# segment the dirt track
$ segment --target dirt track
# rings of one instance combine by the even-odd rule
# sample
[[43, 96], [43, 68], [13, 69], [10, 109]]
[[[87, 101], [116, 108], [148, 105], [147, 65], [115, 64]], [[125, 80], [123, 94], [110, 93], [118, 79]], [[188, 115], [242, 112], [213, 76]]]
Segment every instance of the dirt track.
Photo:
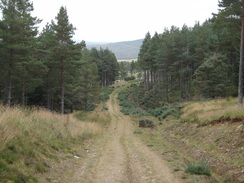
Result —
[[109, 101], [107, 103], [108, 109], [112, 118], [111, 123], [105, 135], [87, 148], [85, 157], [69, 160], [70, 161], [65, 160], [60, 164], [55, 165], [52, 172], [49, 176], [50, 182], [75, 183], [152, 183], [173, 183], [182, 182], [174, 174], [172, 169], [170, 169], [165, 161], [161, 159], [161, 157], [144, 144], [141, 141], [134, 133], [133, 135], [134, 129], [133, 123], [129, 117], [122, 114], [119, 109], [117, 98], [118, 88], [111, 96]]

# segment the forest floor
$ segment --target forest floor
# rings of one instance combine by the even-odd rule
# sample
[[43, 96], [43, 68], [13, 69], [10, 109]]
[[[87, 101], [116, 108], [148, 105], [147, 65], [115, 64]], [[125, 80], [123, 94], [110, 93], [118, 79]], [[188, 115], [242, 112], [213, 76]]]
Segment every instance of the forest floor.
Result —
[[115, 183], [119, 182], [130, 183], [148, 183], [152, 182], [159, 183], [173, 183], [182, 182], [182, 180], [172, 168], [168, 162], [162, 159], [162, 156], [142, 142], [134, 132], [136, 128], [136, 126], [129, 116], [125, 116], [120, 112], [120, 108], [118, 104], [117, 95], [120, 89], [116, 89], [111, 95], [110, 99], [107, 103], [107, 107], [112, 119], [104, 134], [99, 138], [86, 143], [85, 147], [80, 147], [75, 155], [73, 154], [60, 154], [60, 161], [51, 163], [50, 171], [39, 176], [38, 181], [43, 182], [79, 183]]

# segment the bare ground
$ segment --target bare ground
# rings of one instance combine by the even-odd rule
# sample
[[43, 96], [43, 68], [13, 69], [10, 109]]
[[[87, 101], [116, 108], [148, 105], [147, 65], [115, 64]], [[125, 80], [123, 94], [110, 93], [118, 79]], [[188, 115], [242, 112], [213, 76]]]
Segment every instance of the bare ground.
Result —
[[123, 115], [120, 111], [117, 99], [118, 88], [111, 96], [107, 104], [108, 109], [112, 118], [110, 126], [106, 130], [105, 134], [98, 139], [86, 144], [86, 148], [82, 147], [81, 146], [75, 157], [73, 154], [67, 155], [60, 155], [60, 159], [59, 163], [52, 163], [50, 172], [43, 174], [40, 179], [40, 182], [50, 182], [73, 183], [150, 183], [177, 183], [182, 181], [172, 169], [168, 163], [162, 159], [162, 156], [148, 147], [134, 134], [135, 127], [130, 117]]

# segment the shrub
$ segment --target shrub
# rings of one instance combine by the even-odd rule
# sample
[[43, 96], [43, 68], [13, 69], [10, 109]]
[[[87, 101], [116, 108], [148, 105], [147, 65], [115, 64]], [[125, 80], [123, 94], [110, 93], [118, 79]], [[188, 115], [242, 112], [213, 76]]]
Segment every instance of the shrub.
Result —
[[91, 104], [84, 110], [87, 111], [92, 111], [98, 106], [95, 104]]
[[173, 115], [178, 118], [180, 115], [180, 110], [182, 107], [181, 105], [177, 104], [166, 106], [159, 106], [159, 103], [155, 101], [158, 100], [159, 96], [154, 96], [152, 92], [144, 93], [143, 89], [142, 89], [136, 85], [131, 85], [131, 87], [129, 87], [125, 90], [121, 91], [118, 96], [118, 98], [120, 101], [120, 106], [122, 106], [121, 112], [122, 112], [127, 115], [131, 114], [133, 115], [140, 116], [144, 116], [151, 115], [158, 118], [160, 120], [164, 119], [165, 118], [170, 115]]
[[153, 122], [150, 120], [146, 119], [143, 119], [139, 120], [139, 127], [151, 128], [155, 126]]
[[137, 79], [134, 77], [136, 76], [128, 76], [124, 78], [125, 81], [129, 81]]
[[157, 119], [161, 120], [165, 118], [170, 115], [173, 115], [178, 118], [180, 115], [180, 113], [181, 105], [174, 104], [176, 105], [168, 106], [164, 106], [149, 110], [148, 112], [153, 116], [159, 118]]
[[198, 164], [194, 162], [193, 163], [191, 162], [187, 162], [186, 165], [187, 167], [185, 171], [187, 173], [200, 175], [204, 175], [211, 176], [211, 172], [209, 167], [209, 163], [207, 163], [207, 162], [203, 160]]
[[132, 102], [128, 100], [129, 96], [131, 92], [131, 88], [124, 90], [120, 92], [119, 93], [118, 98], [120, 101], [120, 106], [122, 106], [121, 112], [125, 114], [126, 115], [132, 114], [133, 115], [138, 116], [147, 115], [147, 113], [138, 109], [136, 105]]
[[109, 99], [109, 95], [113, 92], [114, 88], [115, 87], [105, 87], [103, 88], [102, 88], [100, 96], [100, 100], [103, 102], [105, 102]]
[[107, 107], [103, 107], [102, 110], [103, 111], [105, 111], [109, 109]]
[[142, 131], [140, 129], [136, 129], [134, 132], [134, 134], [142, 134]]

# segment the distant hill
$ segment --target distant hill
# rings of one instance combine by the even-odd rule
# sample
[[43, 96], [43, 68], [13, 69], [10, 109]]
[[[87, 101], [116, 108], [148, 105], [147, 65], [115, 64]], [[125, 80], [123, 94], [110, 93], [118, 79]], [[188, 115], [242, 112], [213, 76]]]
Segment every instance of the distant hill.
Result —
[[97, 48], [98, 49], [102, 48], [105, 49], [107, 48], [113, 52], [116, 56], [118, 60], [127, 59], [137, 59], [139, 51], [143, 41], [143, 39], [138, 39], [140, 40], [129, 41], [113, 43], [99, 44], [94, 44], [87, 42], [87, 48], [90, 49], [93, 47]]

